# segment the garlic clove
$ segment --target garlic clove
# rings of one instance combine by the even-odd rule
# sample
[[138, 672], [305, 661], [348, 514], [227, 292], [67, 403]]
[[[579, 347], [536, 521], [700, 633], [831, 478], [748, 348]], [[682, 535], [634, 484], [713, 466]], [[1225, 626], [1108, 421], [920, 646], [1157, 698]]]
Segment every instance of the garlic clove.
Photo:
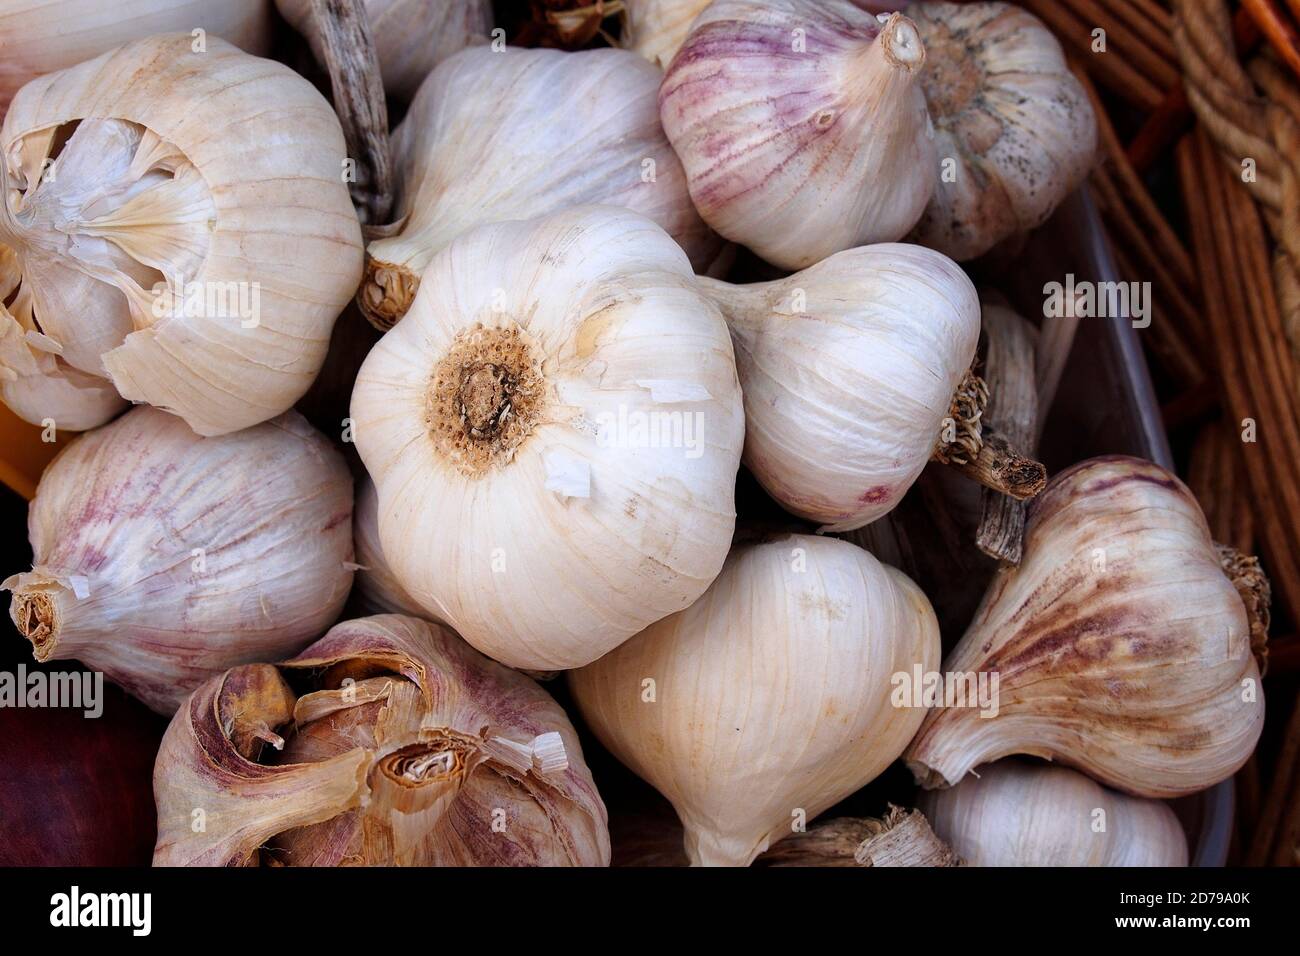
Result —
[[922, 0], [907, 7], [929, 54], [920, 80], [935, 127], [939, 161], [952, 163], [952, 175], [941, 177], [913, 237], [961, 262], [981, 256], [1004, 240], [1042, 225], [1063, 199], [1083, 183], [1096, 160], [1097, 122], [1085, 92], [1070, 70], [1057, 38], [1036, 17], [1016, 5], [998, 2], [956, 3]]
[[907, 577], [847, 542], [830, 538], [794, 535], [735, 549], [712, 587], [689, 608], [655, 624], [590, 665], [569, 673], [570, 688], [587, 725], [613, 754], [671, 801], [685, 827], [686, 852], [694, 865], [747, 865], [770, 845], [872, 780], [900, 755], [925, 715], [920, 707], [894, 706], [892, 674], [937, 668], [940, 654], [938, 627], [927, 597]]
[[689, 260], [655, 223], [624, 208], [582, 207], [535, 220], [485, 225], [461, 236], [432, 260], [410, 314], [373, 348], [358, 376], [351, 407], [357, 448], [377, 487], [381, 547], [398, 581], [428, 614], [445, 621], [477, 649], [512, 667], [553, 671], [586, 664], [658, 619], [687, 606], [707, 588], [722, 566], [735, 528], [734, 486], [743, 438], [743, 413], [730, 339], [718, 311], [695, 288]]
[[1164, 802], [1128, 796], [1105, 788], [1071, 769], [1006, 759], [986, 767], [949, 789], [924, 793], [920, 801], [936, 831], [971, 866], [1149, 866], [1182, 867], [1188, 864], [1188, 846], [1184, 831], [1172, 809]]
[[1030, 509], [1021, 564], [998, 572], [971, 625], [944, 665], [946, 673], [997, 676], [995, 717], [982, 708], [952, 706], [931, 710], [905, 757], [923, 787], [956, 785], [975, 767], [1011, 754], [1030, 754], [1076, 767], [1106, 785], [1137, 796], [1174, 797], [1205, 789], [1232, 775], [1250, 756], [1262, 730], [1264, 707], [1259, 671], [1251, 651], [1252, 628], [1242, 600], [1224, 571], [1204, 518], [1191, 492], [1173, 475], [1148, 462], [1119, 456], [1090, 460], [1056, 476]]
[[711, 0], [624, 0], [625, 20], [621, 38], [622, 46], [638, 54], [665, 71], [686, 38], [695, 20], [709, 4]]
[[851, 247], [903, 238], [919, 220], [935, 187], [937, 167], [933, 136], [918, 78], [927, 55], [911, 21], [898, 14], [882, 22], [844, 0], [716, 0], [699, 16], [663, 80], [659, 99], [663, 127], [686, 172], [691, 197], [704, 220], [724, 237], [743, 244], [774, 265], [798, 270]]
[[[154, 865], [608, 865], [610, 852], [606, 811], [583, 760], [578, 737], [560, 707], [536, 683], [481, 656], [443, 627], [400, 615], [382, 615], [341, 623], [296, 658], [278, 665], [241, 665], [205, 682], [176, 714], [163, 738], [154, 774], [159, 830]], [[262, 744], [267, 734], [284, 734], [282, 750]], [[199, 810], [205, 815], [202, 830], [191, 825]]]
[[487, 222], [535, 218], [582, 204], [597, 203], [627, 207], [654, 220], [686, 250], [697, 269], [706, 267], [719, 246], [691, 204], [680, 163], [663, 135], [656, 103], [660, 73], [631, 52], [606, 49], [569, 53], [554, 50], [507, 48], [500, 53], [478, 46], [451, 57], [430, 74], [392, 138], [397, 194], [398, 233], [369, 243], [365, 281], [356, 300], [373, 324], [386, 330], [409, 310], [426, 265], [459, 234]]
[[[379, 64], [385, 90], [391, 96], [405, 100], [413, 97], [424, 78], [441, 62], [467, 46], [487, 43], [493, 24], [491, 0], [442, 0], [432, 4], [424, 0], [362, 0]], [[318, 61], [324, 63], [312, 0], [276, 0], [275, 6], [288, 23], [307, 38]]]
[[822, 531], [852, 530], [874, 521], [895, 507], [930, 460], [957, 389], [974, 357], [980, 330], [980, 306], [974, 286], [955, 262], [921, 246], [881, 244], [845, 251], [785, 279], [741, 287], [701, 277], [700, 289], [717, 303], [731, 327], [746, 410], [745, 464], [767, 491], [791, 513], [823, 525]]
[[[337, 117], [315, 88], [284, 66], [244, 54], [222, 40], [176, 33], [139, 40], [71, 68], [35, 79], [16, 95], [0, 132], [4, 192], [0, 210], [0, 286], [21, 290], [0, 318], [6, 343], [0, 375], [37, 393], [47, 390], [59, 399], [55, 409], [40, 409], [40, 396], [13, 395], [14, 410], [36, 423], [70, 405], [80, 428], [103, 423], [121, 406], [101, 399], [107, 386], [71, 377], [68, 368], [111, 384], [122, 398], [171, 410], [202, 435], [223, 434], [266, 421], [286, 410], [306, 391], [322, 364], [333, 322], [357, 286], [362, 260], [360, 230], [342, 177], [345, 149]], [[31, 357], [18, 355], [20, 331]], [[57, 379], [52, 386], [33, 380], [37, 375]], [[44, 358], [53, 347], [60, 362]]]
[[340, 454], [294, 412], [227, 437], [200, 438], [177, 418], [143, 406], [108, 425], [75, 438], [45, 471], [29, 510], [29, 530], [34, 556], [33, 570], [7, 578], [0, 586], [13, 592], [9, 613], [39, 661], [74, 658], [112, 679], [160, 713], [171, 714], [194, 686], [232, 664], [292, 653], [327, 629], [343, 607], [351, 584], [351, 478]]

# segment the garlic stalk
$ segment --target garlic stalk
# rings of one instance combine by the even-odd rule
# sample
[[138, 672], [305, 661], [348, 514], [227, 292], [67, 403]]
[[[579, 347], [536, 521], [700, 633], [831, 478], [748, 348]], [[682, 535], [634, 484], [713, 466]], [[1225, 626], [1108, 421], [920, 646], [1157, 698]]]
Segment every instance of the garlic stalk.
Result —
[[220, 37], [253, 54], [264, 55], [270, 50], [273, 26], [270, 0], [135, 0], [126, 5], [105, 3], [101, 0], [25, 0], [21, 4], [9, 3], [0, 15], [0, 120], [18, 89], [39, 75], [63, 70], [128, 42], [164, 32], [202, 30], [208, 35]]
[[602, 49], [576, 53], [509, 47], [499, 53], [483, 47], [465, 50], [441, 64], [426, 80], [392, 139], [400, 231], [369, 244], [365, 280], [357, 299], [369, 319], [380, 328], [392, 327], [409, 309], [426, 266], [457, 235], [487, 222], [530, 219], [587, 203], [605, 203], [630, 208], [654, 220], [685, 249], [698, 269], [707, 266], [719, 245], [691, 204], [681, 165], [664, 136], [656, 103], [660, 73], [628, 51]]
[[354, 548], [357, 567], [356, 577], [356, 590], [361, 606], [369, 613], [393, 613], [435, 619], [401, 587], [383, 554], [379, 538], [379, 504], [377, 491], [373, 482], [368, 477], [359, 482], [354, 509]]
[[625, 20], [621, 38], [623, 47], [631, 50], [665, 71], [688, 35], [692, 25], [701, 12], [709, 5], [710, 0], [624, 0]]
[[745, 463], [765, 489], [790, 512], [836, 532], [858, 528], [884, 515], [898, 503], [933, 455], [956, 391], [974, 357], [980, 330], [980, 306], [975, 288], [960, 268], [942, 255], [918, 246], [882, 244], [842, 252], [783, 280], [740, 286], [700, 277], [700, 289], [720, 307], [732, 331], [746, 414]]
[[515, 668], [564, 669], [590, 662], [658, 619], [687, 606], [707, 588], [722, 566], [735, 528], [734, 489], [744, 431], [742, 403], [728, 330], [717, 310], [696, 290], [689, 260], [655, 223], [624, 208], [581, 207], [532, 221], [489, 224], [467, 232], [434, 258], [408, 317], [378, 342], [360, 371], [351, 403], [357, 448], [378, 490], [379, 538], [397, 582], [430, 615], [446, 622], [479, 650]]
[[[1089, 460], [1055, 477], [1030, 509], [1021, 564], [999, 571], [970, 627], [944, 664], [946, 673], [998, 677], [996, 716], [968, 706], [932, 709], [905, 756], [918, 781], [928, 788], [956, 785], [974, 768], [1011, 754], [1030, 754], [1074, 766], [1106, 785], [1137, 796], [1174, 797], [1205, 789], [1232, 775], [1250, 756], [1262, 730], [1264, 707], [1259, 671], [1251, 651], [1252, 624], [1234, 583], [1227, 578], [1204, 518], [1192, 494], [1175, 476], [1148, 462], [1119, 456]], [[1255, 567], [1255, 584], [1262, 597], [1266, 585]]]
[[768, 847], [873, 779], [900, 755], [925, 715], [921, 707], [895, 706], [893, 675], [937, 668], [940, 654], [938, 627], [928, 599], [908, 578], [855, 546], [838, 539], [795, 535], [735, 549], [712, 587], [692, 607], [659, 622], [595, 662], [569, 675], [571, 692], [590, 729], [613, 754], [670, 800], [684, 824], [686, 851], [693, 865], [747, 865]]
[[781, 867], [958, 867], [963, 863], [947, 844], [936, 836], [922, 812], [891, 805], [885, 817], [877, 819], [840, 818], [817, 824], [804, 833], [792, 835], [759, 857], [755, 865]]
[[691, 197], [707, 224], [781, 268], [800, 269], [854, 246], [902, 239], [919, 219], [934, 189], [937, 165], [932, 132], [918, 78], [927, 56], [912, 22], [899, 14], [883, 22], [843, 0], [714, 0], [699, 17], [665, 77], [659, 94], [663, 127], [685, 169]]
[[1170, 806], [1160, 801], [1129, 796], [1106, 789], [1082, 774], [1066, 768], [1005, 759], [981, 769], [978, 776], [969, 776], [950, 789], [923, 793], [921, 803], [938, 834], [971, 866], [1001, 866], [1184, 867], [1189, 862], [1186, 834]]
[[27, 519], [34, 556], [33, 570], [7, 578], [0, 587], [12, 591], [10, 615], [39, 661], [74, 658], [105, 675], [160, 713], [170, 714], [197, 684], [233, 664], [291, 654], [321, 634], [338, 617], [352, 581], [352, 481], [341, 455], [295, 412], [229, 436], [200, 438], [176, 417], [142, 406], [104, 427], [75, 438], [44, 473]]
[[561, 708], [536, 683], [481, 656], [444, 628], [406, 616], [382, 615], [341, 623], [295, 658], [278, 665], [253, 664], [236, 667], [203, 683], [175, 715], [163, 738], [153, 774], [158, 823], [154, 865], [398, 865], [501, 866], [608, 865], [610, 853], [606, 811], [585, 764], [577, 735]]
[[1066, 196], [1083, 183], [1095, 160], [1097, 137], [1096, 120], [1085, 91], [1071, 72], [1055, 35], [1034, 16], [1017, 6], [1001, 2], [957, 3], [922, 0], [907, 7], [929, 55], [920, 80], [934, 125], [941, 175], [913, 238], [962, 262], [980, 256], [1003, 240], [1042, 225]]
[[109, 420], [128, 400], [167, 409], [203, 435], [221, 435], [257, 424], [286, 411], [309, 387], [324, 358], [332, 324], [357, 285], [362, 263], [360, 229], [344, 183], [343, 136], [331, 107], [310, 84], [280, 64], [250, 56], [218, 38], [173, 34], [136, 41], [74, 67], [32, 80], [16, 95], [0, 132], [0, 186], [0, 397], [29, 422], [53, 418], [58, 428], [88, 428]]
[[[380, 66], [385, 92], [404, 101], [414, 96], [421, 82], [441, 62], [469, 45], [487, 43], [493, 24], [491, 0], [442, 0], [431, 4], [424, 0], [362, 0]], [[307, 38], [318, 61], [323, 61], [317, 24], [313, 12], [314, 0], [276, 0], [276, 7], [288, 23]]]

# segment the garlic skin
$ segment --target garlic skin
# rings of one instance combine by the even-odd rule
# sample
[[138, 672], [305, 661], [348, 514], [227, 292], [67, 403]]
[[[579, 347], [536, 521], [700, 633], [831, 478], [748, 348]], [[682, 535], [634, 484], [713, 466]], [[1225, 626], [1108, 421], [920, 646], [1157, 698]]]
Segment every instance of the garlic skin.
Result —
[[100, 0], [23, 0], [0, 12], [0, 120], [18, 88], [38, 76], [64, 69], [106, 52], [123, 43], [156, 34], [201, 29], [211, 36], [218, 36], [255, 55], [266, 55], [270, 49], [273, 29], [270, 0], [130, 0], [129, 4], [108, 4]]
[[53, 416], [58, 428], [88, 428], [108, 420], [129, 400], [168, 409], [201, 435], [222, 435], [266, 421], [285, 411], [306, 392], [324, 360], [332, 324], [358, 284], [362, 261], [361, 231], [341, 174], [345, 153], [341, 128], [330, 106], [308, 82], [280, 64], [247, 55], [217, 37], [206, 37], [206, 52], [195, 52], [189, 33], [141, 39], [69, 69], [32, 80], [16, 95], [0, 132], [0, 186], [0, 396], [22, 417], [36, 423]]
[[809, 820], [871, 781], [899, 756], [924, 717], [924, 709], [892, 705], [892, 674], [937, 668], [940, 656], [939, 630], [929, 600], [906, 576], [853, 545], [834, 538], [792, 535], [761, 544], [736, 548], [712, 587], [690, 608], [657, 623], [597, 661], [568, 675], [573, 697], [592, 732], [619, 759], [671, 801], [685, 828], [685, 848], [692, 864], [746, 866], [801, 819]]
[[[606, 811], [583, 759], [578, 737], [560, 706], [533, 681], [492, 662], [437, 625], [398, 615], [382, 615], [341, 623], [296, 658], [277, 665], [241, 665], [203, 683], [176, 714], [164, 735], [153, 774], [158, 823], [154, 866], [205, 865], [607, 866], [611, 857]], [[205, 827], [196, 833], [195, 811], [203, 810]], [[285, 679], [309, 688], [298, 697]]]
[[685, 249], [697, 269], [704, 270], [720, 247], [690, 202], [681, 165], [663, 134], [656, 103], [660, 73], [630, 51], [605, 49], [576, 52], [508, 47], [501, 53], [477, 46], [451, 57], [430, 74], [392, 138], [399, 233], [369, 243], [365, 282], [356, 299], [371, 322], [382, 329], [393, 326], [409, 309], [425, 267], [452, 239], [475, 226], [494, 221], [531, 219], [583, 204], [608, 204], [629, 208], [654, 220]]
[[622, 46], [638, 54], [665, 71], [688, 35], [695, 20], [709, 4], [711, 0], [624, 0], [625, 20], [621, 38]]
[[734, 487], [743, 440], [743, 410], [729, 335], [718, 311], [695, 288], [689, 260], [655, 223], [624, 208], [581, 207], [532, 221], [489, 224], [466, 233], [433, 259], [409, 315], [372, 349], [356, 381], [351, 408], [358, 451], [378, 489], [380, 541], [393, 573], [410, 596], [484, 653], [515, 668], [556, 671], [588, 663], [660, 618], [689, 605], [707, 588], [722, 566], [735, 528]]
[[1096, 119], [1085, 91], [1070, 70], [1057, 38], [1041, 21], [1016, 5], [998, 2], [954, 3], [925, 0], [907, 6], [929, 55], [920, 79], [936, 132], [938, 157], [955, 164], [950, 178], [942, 175], [912, 239], [962, 261], [979, 257], [1003, 240], [1038, 227], [1049, 218], [1060, 202], [1084, 182], [1095, 161], [1097, 142]]
[[745, 464], [773, 498], [794, 515], [823, 524], [823, 531], [854, 530], [886, 514], [899, 502], [932, 456], [955, 392], [974, 357], [980, 330], [980, 305], [975, 288], [960, 267], [932, 249], [902, 244], [880, 244], [842, 252], [783, 280], [739, 286], [701, 277], [700, 289], [717, 303], [731, 329], [746, 411]]
[[883, 23], [844, 0], [716, 0], [700, 15], [665, 76], [660, 93], [660, 112], [665, 132], [685, 167], [691, 197], [704, 220], [724, 237], [745, 245], [775, 266], [798, 270], [854, 246], [902, 239], [918, 221], [935, 187], [937, 164], [932, 131], [918, 80], [927, 56], [911, 20], [896, 14]]
[[356, 592], [362, 606], [369, 614], [396, 613], [415, 617], [430, 618], [429, 613], [405, 591], [397, 580], [383, 554], [379, 536], [379, 507], [378, 494], [373, 481], [367, 477], [359, 482], [354, 509], [354, 541], [355, 561], [358, 566], [355, 578]]
[[1187, 867], [1188, 847], [1185, 833], [1172, 809], [1163, 802], [1133, 797], [1105, 789], [1082, 774], [1063, 767], [1004, 760], [981, 769], [978, 777], [969, 776], [950, 789], [923, 793], [920, 804], [940, 838], [971, 866], [988, 866]]
[[[433, 4], [425, 0], [362, 0], [387, 95], [410, 101], [426, 76], [441, 62], [467, 46], [488, 42], [493, 25], [492, 0], [439, 0]], [[276, 0], [275, 5], [285, 20], [308, 40], [318, 61], [323, 61], [318, 31], [313, 11], [313, 0]]]
[[342, 456], [295, 412], [232, 435], [213, 438], [196, 437], [177, 417], [140, 406], [109, 425], [75, 438], [45, 471], [27, 516], [35, 563], [31, 571], [9, 577], [0, 587], [13, 592], [9, 613], [19, 631], [32, 642], [36, 660], [75, 659], [104, 674], [159, 713], [170, 714], [200, 682], [234, 664], [279, 657], [302, 648], [335, 622], [352, 582], [352, 480]]
[[1022, 563], [999, 571], [965, 635], [944, 663], [944, 671], [999, 674], [998, 711], [991, 719], [972, 707], [932, 709], [905, 756], [919, 783], [928, 788], [956, 785], [974, 768], [1011, 754], [1030, 754], [1074, 767], [1108, 786], [1136, 796], [1175, 797], [1203, 790], [1232, 775], [1250, 757], [1263, 727], [1264, 705], [1260, 674], [1251, 650], [1251, 626], [1242, 600], [1224, 572], [1204, 518], [1191, 492], [1173, 475], [1150, 462], [1118, 456], [1092, 459], [1059, 474], [1030, 506]]

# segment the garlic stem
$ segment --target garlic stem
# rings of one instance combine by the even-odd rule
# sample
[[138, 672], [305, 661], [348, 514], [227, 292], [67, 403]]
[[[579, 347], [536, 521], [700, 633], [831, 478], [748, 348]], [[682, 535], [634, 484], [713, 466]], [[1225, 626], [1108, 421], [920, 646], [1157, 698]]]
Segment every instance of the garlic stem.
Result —
[[838, 818], [814, 825], [807, 833], [794, 835], [782, 841], [755, 861], [755, 866], [794, 867], [950, 867], [964, 865], [951, 848], [936, 835], [923, 813], [915, 809], [908, 810], [892, 804], [883, 818]]
[[983, 446], [981, 426], [982, 417], [989, 400], [989, 392], [986, 382], [972, 369], [967, 371], [954, 394], [950, 408], [949, 417], [952, 423], [945, 422], [945, 430], [952, 428], [952, 438], [942, 437], [934, 455], [935, 459], [944, 464], [965, 465], [977, 458]]
[[944, 424], [945, 434], [933, 453], [933, 460], [956, 467], [958, 471], [987, 488], [1019, 500], [1034, 498], [1046, 485], [1046, 469], [1042, 464], [1021, 454], [1007, 439], [981, 420], [989, 398], [988, 385], [972, 370], [968, 371], [954, 394], [949, 416], [951, 421]]

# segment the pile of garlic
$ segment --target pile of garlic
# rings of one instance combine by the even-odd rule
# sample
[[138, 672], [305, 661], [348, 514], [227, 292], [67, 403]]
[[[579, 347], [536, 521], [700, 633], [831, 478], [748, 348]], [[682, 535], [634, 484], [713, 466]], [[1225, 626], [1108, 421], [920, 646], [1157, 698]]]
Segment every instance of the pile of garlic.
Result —
[[[1230, 581], [1195, 500], [1175, 476], [1137, 459], [1095, 459], [1056, 477], [1031, 508], [1021, 564], [1001, 570], [969, 630], [944, 661], [936, 612], [918, 584], [843, 537], [892, 513], [931, 459], [962, 464], [981, 453], [980, 298], [960, 264], [1040, 224], [1088, 172], [1095, 133], [1091, 112], [1042, 24], [1006, 3], [922, 3], [879, 17], [851, 0], [627, 0], [626, 49], [567, 51], [506, 47], [483, 0], [447, 2], [431, 24], [407, 0], [370, 0], [361, 6], [386, 91], [410, 106], [392, 138], [396, 221], [363, 234], [346, 188], [355, 138], [316, 88], [265, 53], [251, 20], [222, 26], [251, 52], [205, 33], [121, 34], [121, 45], [46, 64], [13, 97], [0, 136], [0, 399], [68, 446], [45, 473], [28, 514], [34, 566], [7, 579], [13, 621], [40, 660], [75, 657], [172, 719], [155, 765], [159, 864], [609, 865], [609, 815], [562, 699], [603, 746], [673, 803], [693, 865], [746, 865], [903, 759], [925, 789], [936, 832], [970, 863], [1185, 863], [1187, 848], [1162, 798], [1194, 793], [1230, 776], [1251, 754], [1264, 718], [1248, 608], [1267, 604], [1267, 582], [1237, 555]], [[361, 358], [328, 352], [333, 325], [364, 317], [384, 332], [348, 381], [350, 415], [314, 428], [293, 409], [323, 367]], [[996, 717], [898, 691], [943, 670], [998, 681]], [[778, 531], [737, 522], [736, 489], [742, 462], [789, 518]], [[336, 5], [276, 2], [322, 61]], [[761, 283], [729, 283], [730, 240], [773, 265]], [[1091, 841], [1079, 821], [1094, 801], [1110, 809], [1121, 835]], [[1050, 758], [1082, 773], [1002, 760], [1014, 754]], [[967, 773], [997, 761], [979, 786]]]

